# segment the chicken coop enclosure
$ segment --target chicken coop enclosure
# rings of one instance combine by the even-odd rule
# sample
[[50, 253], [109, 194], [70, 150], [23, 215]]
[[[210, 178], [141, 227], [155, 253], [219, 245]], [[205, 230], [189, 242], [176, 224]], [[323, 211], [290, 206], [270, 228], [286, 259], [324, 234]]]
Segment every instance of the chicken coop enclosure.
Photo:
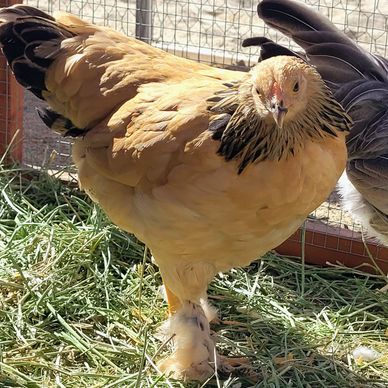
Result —
[[[241, 41], [249, 37], [263, 35], [290, 46], [286, 38], [264, 26], [256, 14], [257, 0], [86, 0], [25, 0], [24, 3], [51, 13], [58, 10], [71, 12], [94, 23], [109, 26], [131, 36], [135, 36], [155, 46], [180, 56], [222, 67], [247, 70], [258, 60], [258, 50], [251, 48], [242, 48]], [[56, 170], [71, 166], [70, 141], [59, 137], [46, 128], [37, 115], [35, 107], [44, 104], [29, 92], [24, 93], [16, 83], [2, 56], [0, 62], [0, 149], [26, 166], [37, 168], [44, 166]], [[321, 263], [326, 261], [337, 262], [352, 266], [364, 263], [373, 266], [377, 263], [384, 271], [388, 271], [388, 250], [369, 240], [368, 246], [374, 260], [369, 259], [369, 254], [361, 238], [360, 227], [351, 220], [350, 216], [340, 210], [338, 195], [334, 194], [317, 210], [306, 223], [306, 233], [298, 232], [277, 250], [281, 253], [291, 255], [301, 255], [303, 241], [307, 259]], [[304, 2], [327, 16], [350, 37], [370, 51], [384, 56], [388, 56], [388, 0], [305, 0]], [[8, 6], [23, 1], [11, 0], [0, 0], [0, 6]]]

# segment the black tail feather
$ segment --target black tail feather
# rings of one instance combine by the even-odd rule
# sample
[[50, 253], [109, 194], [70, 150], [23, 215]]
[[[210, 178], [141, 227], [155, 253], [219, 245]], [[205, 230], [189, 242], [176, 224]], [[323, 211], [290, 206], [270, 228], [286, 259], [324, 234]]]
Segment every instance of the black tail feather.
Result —
[[51, 16], [35, 8], [27, 6], [17, 6], [13, 7], [0, 9], [0, 44], [3, 52], [18, 82], [31, 91], [40, 98], [42, 98], [42, 91], [46, 90], [45, 82], [45, 78], [47, 70], [55, 58], [55, 54], [59, 52], [60, 43], [65, 39], [73, 36], [73, 34], [64, 28], [57, 25]]
[[[21, 5], [11, 7], [0, 9], [0, 46], [18, 82], [38, 97], [43, 100], [43, 91], [47, 90], [45, 84], [46, 72], [60, 51], [61, 41], [74, 36], [71, 32], [56, 24], [55, 19], [37, 8]], [[36, 109], [42, 121], [50, 128], [64, 136], [80, 136], [86, 131], [75, 127], [71, 121], [49, 108]]]
[[42, 68], [38, 66], [33, 63], [30, 63], [23, 58], [13, 61], [12, 69], [16, 79], [24, 86], [28, 89], [32, 88], [41, 91], [46, 89], [45, 84], [45, 73]]
[[46, 108], [36, 108], [37, 112], [39, 116], [46, 125], [48, 127], [63, 136], [77, 137], [85, 134], [86, 130], [75, 127], [73, 123], [68, 119], [54, 111], [48, 107]]

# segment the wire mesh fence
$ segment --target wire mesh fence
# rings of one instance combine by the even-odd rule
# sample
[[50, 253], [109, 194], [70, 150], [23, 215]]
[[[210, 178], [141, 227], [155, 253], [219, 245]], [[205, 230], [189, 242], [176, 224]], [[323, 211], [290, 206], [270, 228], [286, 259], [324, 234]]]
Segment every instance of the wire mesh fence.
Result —
[[[153, 45], [181, 56], [223, 67], [231, 67], [246, 70], [257, 61], [258, 51], [254, 48], [241, 48], [242, 39], [254, 36], [264, 35], [289, 46], [288, 39], [273, 31], [269, 31], [259, 19], [256, 12], [257, 0], [105, 0], [26, 0], [23, 2], [51, 13], [58, 10], [70, 12], [97, 24], [110, 26], [130, 36], [135, 36]], [[330, 19], [353, 39], [370, 51], [387, 57], [388, 51], [388, 0], [306, 0], [305, 3], [316, 9]], [[24, 101], [24, 134], [23, 163], [30, 165], [41, 166], [49, 160], [52, 168], [58, 168], [70, 163], [70, 143], [47, 130], [40, 121], [35, 111], [35, 106], [43, 103], [27, 92]], [[340, 210], [337, 196], [333, 194], [330, 200], [318, 209], [312, 216], [329, 226], [339, 226], [348, 229], [350, 235], [356, 234], [359, 230], [348, 215]], [[52, 157], [52, 149], [57, 153]]]

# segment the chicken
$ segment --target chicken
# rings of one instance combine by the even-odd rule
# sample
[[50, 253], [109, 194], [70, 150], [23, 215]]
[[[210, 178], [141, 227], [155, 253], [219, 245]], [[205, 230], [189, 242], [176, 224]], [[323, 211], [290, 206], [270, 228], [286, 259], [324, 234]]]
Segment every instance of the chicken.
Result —
[[[354, 216], [372, 236], [377, 237], [383, 244], [388, 245], [388, 60], [380, 56], [369, 53], [355, 43], [323, 16], [304, 5], [291, 0], [263, 0], [258, 7], [259, 17], [272, 27], [282, 32], [293, 40], [305, 50], [308, 62], [315, 66], [332, 90], [337, 101], [341, 103], [355, 122], [347, 139], [348, 159], [346, 170], [340, 181], [340, 189], [342, 194], [344, 208]], [[294, 55], [290, 51], [265, 38], [255, 38], [246, 40], [245, 45], [260, 44], [263, 49], [261, 54], [263, 59], [279, 55]]]
[[283, 56], [260, 63], [248, 73], [219, 69], [179, 58], [107, 28], [95, 26], [68, 14], [59, 13], [52, 17], [32, 7], [18, 6], [0, 10], [0, 40], [3, 51], [17, 80], [50, 106], [39, 113], [46, 125], [63, 134], [74, 136], [73, 157], [77, 167], [80, 185], [119, 227], [135, 235], [149, 246], [161, 273], [166, 291], [170, 317], [163, 327], [167, 336], [174, 336], [174, 348], [171, 355], [159, 363], [161, 371], [183, 380], [204, 380], [223, 366], [210, 335], [211, 310], [206, 301], [208, 284], [218, 272], [245, 265], [281, 243], [299, 227], [307, 215], [327, 197], [344, 169], [346, 158], [345, 136], [350, 126], [350, 120], [315, 70], [300, 59]]

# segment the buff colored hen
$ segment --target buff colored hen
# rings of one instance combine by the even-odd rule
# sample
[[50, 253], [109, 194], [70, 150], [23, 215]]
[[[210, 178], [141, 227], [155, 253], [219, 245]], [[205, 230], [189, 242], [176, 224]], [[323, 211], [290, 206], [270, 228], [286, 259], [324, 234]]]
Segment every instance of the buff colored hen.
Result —
[[213, 375], [216, 363], [219, 369], [224, 366], [215, 350], [209, 327], [210, 314], [206, 302], [207, 285], [218, 272], [245, 265], [281, 243], [296, 230], [308, 214], [326, 198], [344, 169], [346, 157], [344, 138], [350, 124], [349, 119], [314, 69], [297, 58], [280, 57], [260, 63], [248, 73], [223, 70], [176, 57], [107, 28], [92, 25], [69, 14], [59, 13], [54, 18], [32, 7], [20, 6], [0, 10], [0, 41], [5, 55], [18, 81], [37, 96], [47, 101], [49, 108], [39, 112], [45, 123], [58, 132], [76, 137], [73, 152], [81, 186], [118, 226], [134, 234], [149, 246], [160, 269], [166, 289], [171, 318], [164, 324], [168, 335], [174, 334], [174, 352], [159, 364], [161, 370], [177, 378], [202, 380]]

